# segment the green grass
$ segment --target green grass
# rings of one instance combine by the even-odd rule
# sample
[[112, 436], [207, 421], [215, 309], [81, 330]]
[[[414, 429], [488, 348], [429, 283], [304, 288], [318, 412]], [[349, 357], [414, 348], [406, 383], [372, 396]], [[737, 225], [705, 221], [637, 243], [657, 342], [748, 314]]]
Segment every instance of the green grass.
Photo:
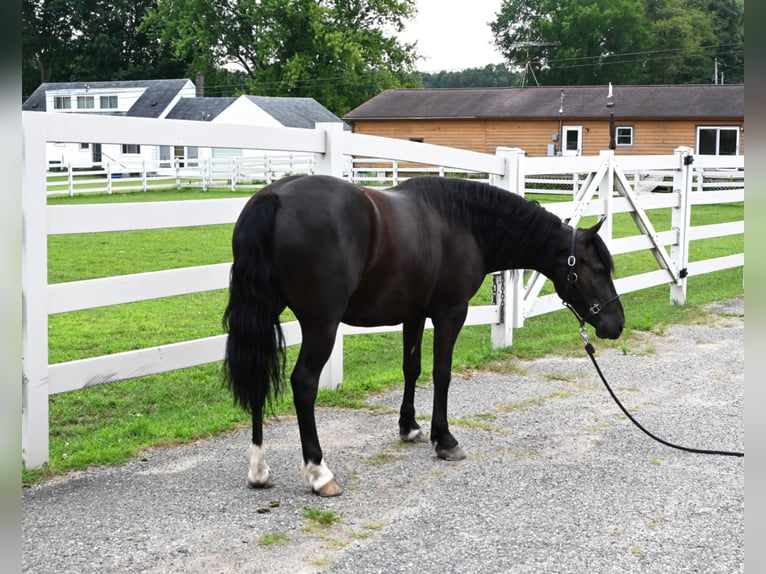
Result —
[[[180, 444], [249, 425], [249, 416], [234, 406], [229, 392], [221, 386], [221, 364], [213, 364], [50, 396], [50, 462], [41, 469], [24, 469], [21, 479], [26, 484], [87, 466], [123, 463], [150, 446]], [[227, 296], [226, 290], [215, 291], [53, 315], [49, 319], [49, 362], [56, 363], [221, 334], [221, 318]], [[57, 236], [49, 237], [49, 283], [54, 283], [177, 267], [230, 261], [231, 224], [161, 230]], [[528, 319], [524, 328], [515, 330], [513, 346], [505, 349], [491, 349], [489, 325], [463, 328], [454, 351], [453, 370], [488, 367], [494, 362], [533, 358], [552, 353], [570, 354], [583, 352], [576, 320], [562, 306], [562, 311]], [[630, 348], [633, 330], [661, 332], [669, 324], [697, 320], [703, 313], [702, 304], [743, 294], [742, 269], [733, 269], [689, 278], [687, 305], [670, 305], [667, 285], [624, 295], [622, 300], [626, 313], [626, 332], [618, 341], [593, 340], [597, 349], [603, 347]], [[344, 342], [344, 385], [337, 391], [319, 391], [318, 404], [358, 409], [367, 396], [401, 385], [401, 335], [397, 333], [350, 336]], [[245, 196], [225, 191], [175, 191], [49, 198], [49, 204], [62, 205], [93, 202], [150, 201]], [[744, 251], [744, 235], [693, 242], [689, 258], [696, 260]], [[744, 203], [722, 205], [694, 207], [692, 216], [695, 225], [743, 219]], [[644, 252], [616, 256], [616, 277], [658, 269], [654, 257]], [[432, 331], [424, 333], [422, 382], [430, 381]], [[635, 226], [627, 213], [615, 217], [615, 237], [637, 234]], [[670, 229], [669, 209], [649, 212], [657, 231]], [[491, 303], [491, 280], [488, 276], [474, 299], [474, 305]], [[273, 406], [276, 414], [292, 413], [292, 400], [289, 391]], [[288, 369], [297, 356], [298, 347], [288, 348]], [[582, 221], [581, 226], [593, 224], [595, 217]], [[549, 196], [540, 196], [540, 202], [550, 201]]]

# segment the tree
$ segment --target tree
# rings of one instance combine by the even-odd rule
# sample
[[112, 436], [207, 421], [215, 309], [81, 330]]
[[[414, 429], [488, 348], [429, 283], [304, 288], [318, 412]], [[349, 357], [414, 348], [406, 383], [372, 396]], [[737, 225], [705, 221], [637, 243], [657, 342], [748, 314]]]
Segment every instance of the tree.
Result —
[[70, 0], [22, 0], [22, 63], [23, 93], [29, 94], [41, 83], [50, 81], [56, 78], [56, 72], [64, 68], [73, 50], [75, 22]]
[[602, 84], [608, 82], [627, 84], [650, 83], [711, 83], [714, 79], [714, 62], [718, 62], [723, 70], [728, 70], [730, 81], [744, 81], [744, 6], [742, 0], [504, 0], [496, 20], [491, 26], [496, 44], [512, 65], [521, 68], [531, 60], [541, 81], [548, 84]]
[[411, 85], [411, 74], [417, 55], [414, 44], [401, 44], [394, 34], [402, 29], [404, 21], [414, 14], [414, 0], [159, 0], [157, 8], [148, 15], [143, 28], [173, 48], [177, 56], [191, 59], [191, 68], [208, 74], [224, 68], [241, 70], [246, 76], [245, 89], [250, 93], [264, 95], [289, 95], [313, 97], [338, 114], [342, 114], [386, 88]]
[[28, 96], [41, 82], [134, 79], [148, 79], [184, 76], [188, 63], [178, 59], [168, 46], [156, 41], [138, 29], [148, 9], [155, 5], [156, 0], [22, 0], [22, 66], [23, 90]]
[[520, 81], [520, 75], [510, 70], [504, 64], [490, 64], [481, 68], [470, 68], [459, 71], [442, 71], [434, 73], [420, 73], [423, 87], [430, 88], [451, 88], [474, 87], [504, 87], [517, 85]]
[[641, 0], [504, 0], [496, 21], [490, 24], [496, 45], [513, 66], [521, 69], [530, 63], [539, 82], [550, 85], [589, 85], [608, 83], [634, 83], [639, 74], [632, 60], [626, 62], [623, 55], [639, 53], [648, 49], [650, 40], [648, 26]]

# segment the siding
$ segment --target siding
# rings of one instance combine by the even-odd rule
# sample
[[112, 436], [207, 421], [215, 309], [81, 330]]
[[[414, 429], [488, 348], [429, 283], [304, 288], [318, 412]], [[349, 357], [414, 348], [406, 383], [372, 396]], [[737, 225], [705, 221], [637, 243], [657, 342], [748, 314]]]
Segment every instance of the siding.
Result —
[[[480, 120], [466, 119], [444, 120], [358, 120], [354, 122], [354, 132], [400, 139], [422, 138], [423, 142], [492, 154], [498, 146], [522, 148], [528, 156], [547, 156], [549, 144], [554, 143], [553, 135], [559, 133], [559, 122], [556, 118], [549, 120]], [[696, 147], [696, 128], [701, 125], [723, 126], [734, 125], [744, 127], [744, 120], [739, 122], [728, 121], [662, 120], [635, 120], [615, 118], [616, 126], [630, 126], [634, 128], [634, 146], [617, 147], [616, 155], [659, 155], [672, 154], [674, 149], [680, 146]], [[578, 119], [564, 118], [564, 126], [582, 126], [582, 155], [598, 155], [599, 151], [609, 149], [609, 120]], [[744, 155], [744, 132], [740, 132], [740, 154]]]

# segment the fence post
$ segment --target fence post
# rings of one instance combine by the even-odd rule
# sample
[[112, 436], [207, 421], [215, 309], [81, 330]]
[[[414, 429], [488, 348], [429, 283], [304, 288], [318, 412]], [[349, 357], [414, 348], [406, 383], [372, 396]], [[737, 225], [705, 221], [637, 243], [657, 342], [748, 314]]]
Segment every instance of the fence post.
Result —
[[68, 162], [67, 166], [68, 176], [67, 180], [68, 182], [68, 188], [69, 196], [72, 197], [74, 196], [73, 170], [72, 163]]
[[111, 195], [113, 191], [112, 172], [112, 162], [108, 160], [106, 166], [107, 188], [107, 193]]
[[613, 207], [615, 156], [613, 150], [600, 151], [600, 157], [608, 162], [608, 168], [603, 179], [600, 183], [598, 193], [604, 209], [604, 215], [606, 219], [599, 232], [600, 235], [608, 247], [611, 247], [613, 235]]
[[49, 460], [48, 313], [47, 286], [47, 215], [46, 194], [39, 192], [45, 189], [45, 159], [46, 153], [45, 132], [42, 114], [34, 114], [23, 119], [22, 150], [22, 290], [22, 456], [24, 464], [30, 468], [39, 467]]
[[146, 164], [146, 160], [142, 159], [141, 165], [142, 175], [142, 189], [144, 192], [148, 191], [147, 169]]
[[[325, 131], [325, 153], [315, 155], [315, 173], [321, 175], [331, 175], [339, 178], [343, 178], [343, 124], [336, 122], [330, 123], [317, 123], [315, 129]], [[341, 323], [338, 328], [334, 346], [331, 354], [321, 373], [319, 381], [319, 387], [333, 390], [338, 388], [343, 382], [343, 327]]]
[[[496, 274], [493, 278], [493, 304], [500, 304], [500, 323], [491, 325], [491, 342], [493, 348], [503, 348], [513, 344], [513, 327], [522, 327], [524, 322], [523, 277], [523, 270], [513, 271], [505, 270]], [[523, 196], [525, 189], [524, 185], [525, 171], [523, 150], [516, 148], [498, 147], [495, 154], [505, 158], [505, 173], [495, 178], [495, 185], [510, 192]]]
[[691, 211], [690, 195], [692, 187], [692, 177], [693, 149], [685, 146], [675, 148], [674, 152], [678, 158], [678, 164], [673, 177], [673, 193], [679, 193], [679, 202], [672, 210], [671, 228], [677, 231], [677, 243], [671, 244], [670, 257], [679, 273], [679, 277], [670, 284], [670, 304], [685, 304], [686, 300], [687, 284], [686, 271], [688, 264], [689, 240], [689, 234]]
[[181, 187], [180, 172], [180, 162], [178, 158], [174, 158], [173, 161], [173, 165], [175, 173], [176, 183], [176, 188], [178, 191]]

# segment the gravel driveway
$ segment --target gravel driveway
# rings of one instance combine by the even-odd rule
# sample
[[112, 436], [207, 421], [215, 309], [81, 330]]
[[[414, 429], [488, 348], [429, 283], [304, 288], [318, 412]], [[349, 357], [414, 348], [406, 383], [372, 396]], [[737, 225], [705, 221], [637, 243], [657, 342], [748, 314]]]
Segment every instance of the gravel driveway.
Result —
[[[300, 448], [294, 417], [273, 421], [264, 428], [268, 459], [278, 484], [272, 490], [256, 491], [245, 488], [247, 430], [181, 447], [151, 449], [134, 462], [115, 468], [97, 468], [48, 481], [23, 492], [23, 569], [30, 573], [295, 573], [323, 571], [329, 573], [623, 573], [744, 573], [744, 459], [683, 453], [653, 442], [626, 420], [602, 386], [585, 352], [582, 356], [514, 362], [508, 372], [477, 372], [456, 376], [449, 392], [453, 431], [469, 457], [460, 463], [437, 460], [429, 444], [403, 445], [396, 439], [400, 390], [370, 398], [367, 410], [319, 409], [317, 422], [326, 458], [346, 492], [340, 498], [322, 499], [308, 493], [299, 478]], [[711, 306], [714, 314], [698, 325], [669, 327], [663, 335], [646, 334], [624, 351], [604, 349], [598, 352], [599, 364], [623, 403], [645, 427], [663, 438], [691, 447], [744, 450], [744, 298]], [[418, 414], [430, 413], [432, 388], [424, 385], [416, 394]], [[306, 517], [306, 509], [324, 510], [333, 523], [324, 526]]]

